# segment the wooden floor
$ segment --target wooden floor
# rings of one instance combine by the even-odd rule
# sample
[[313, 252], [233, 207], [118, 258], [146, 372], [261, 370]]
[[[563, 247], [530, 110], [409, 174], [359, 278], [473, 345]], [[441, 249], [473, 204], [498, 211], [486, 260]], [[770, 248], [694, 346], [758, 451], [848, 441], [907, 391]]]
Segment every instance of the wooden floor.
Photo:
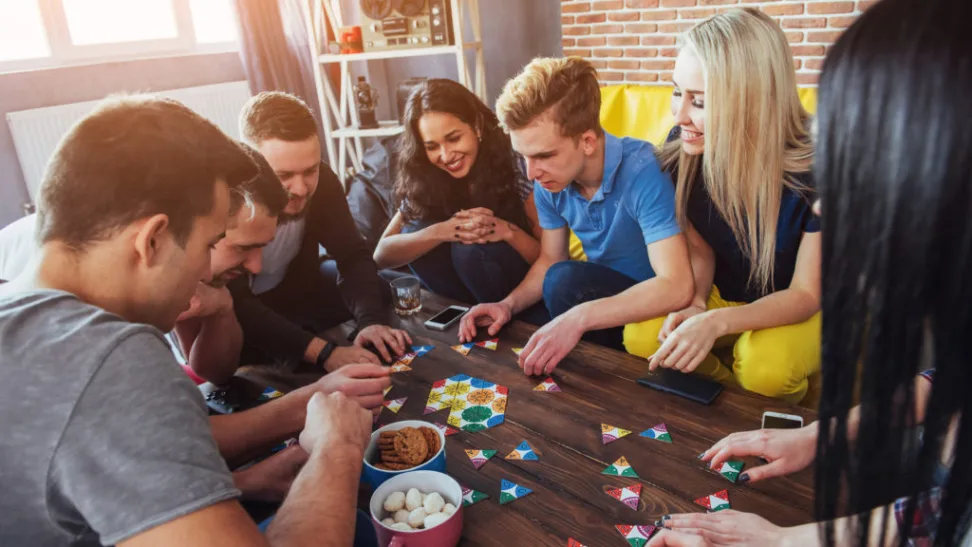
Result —
[[[812, 508], [811, 472], [807, 472], [754, 485], [736, 485], [704, 467], [695, 457], [729, 432], [760, 428], [761, 415], [766, 409], [801, 414], [808, 422], [814, 418], [811, 411], [727, 387], [712, 406], [706, 406], [640, 386], [634, 381], [644, 373], [646, 364], [643, 359], [583, 342], [553, 373], [562, 393], [532, 391], [542, 378], [526, 377], [518, 367], [511, 348], [524, 346], [535, 327], [517, 322], [501, 331], [496, 352], [476, 347], [467, 357], [449, 348], [458, 343], [455, 327], [446, 332], [429, 331], [422, 322], [451, 304], [447, 299], [424, 293], [424, 309], [414, 317], [395, 320], [412, 335], [415, 344], [435, 344], [436, 350], [412, 362], [413, 371], [395, 374], [387, 399], [409, 398], [397, 415], [383, 409], [380, 424], [406, 419], [445, 421], [449, 410], [422, 416], [432, 382], [462, 373], [509, 387], [509, 397], [505, 423], [481, 432], [461, 432], [447, 439], [448, 472], [463, 485], [489, 494], [489, 499], [466, 508], [462, 545], [565, 545], [570, 536], [589, 546], [626, 545], [615, 524], [650, 524], [667, 513], [702, 511], [692, 500], [728, 488], [732, 508], [757, 514], [783, 526], [809, 522]], [[605, 493], [609, 489], [639, 484], [643, 484], [640, 509], [636, 512]], [[502, 506], [498, 503], [501, 478], [534, 490], [530, 495]], [[600, 471], [624, 455], [641, 479], [606, 476]], [[540, 461], [506, 461], [503, 457], [524, 439], [540, 454]], [[601, 422], [634, 431], [631, 435], [607, 445], [601, 445]], [[496, 449], [497, 455], [476, 471], [463, 449]], [[638, 437], [638, 433], [664, 421], [674, 444]], [[747, 466], [757, 464], [753, 459], [745, 459]]]

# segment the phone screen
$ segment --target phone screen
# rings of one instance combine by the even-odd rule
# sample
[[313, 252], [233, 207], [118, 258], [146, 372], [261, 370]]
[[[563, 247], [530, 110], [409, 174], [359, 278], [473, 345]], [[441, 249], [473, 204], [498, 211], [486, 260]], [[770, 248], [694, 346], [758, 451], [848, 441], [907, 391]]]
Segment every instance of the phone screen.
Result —
[[802, 427], [802, 424], [798, 421], [782, 417], [766, 415], [768, 416], [764, 416], [764, 421], [763, 428], [772, 429], [793, 429]]
[[428, 321], [432, 323], [438, 323], [443, 325], [447, 324], [463, 314], [465, 310], [458, 308], [450, 307], [434, 316]]

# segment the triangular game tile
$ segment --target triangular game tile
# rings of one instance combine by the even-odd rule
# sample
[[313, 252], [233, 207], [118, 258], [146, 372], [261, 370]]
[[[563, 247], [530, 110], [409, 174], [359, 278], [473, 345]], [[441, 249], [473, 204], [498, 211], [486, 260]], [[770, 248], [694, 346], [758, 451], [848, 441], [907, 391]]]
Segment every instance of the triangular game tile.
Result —
[[723, 463], [719, 471], [720, 474], [732, 483], [736, 483], [739, 476], [744, 466], [744, 461], [731, 460]]
[[605, 445], [615, 441], [630, 434], [631, 430], [622, 429], [615, 426], [602, 423], [601, 425], [602, 431], [602, 443]]
[[472, 505], [478, 502], [483, 500], [488, 499], [488, 495], [482, 492], [477, 491], [470, 489], [466, 487], [462, 487], [462, 503], [464, 507]]
[[626, 540], [631, 547], [643, 547], [651, 536], [655, 529], [653, 525], [616, 525], [616, 528]]
[[640, 436], [668, 443], [672, 443], [672, 438], [667, 429], [666, 424], [662, 423], [640, 433]]
[[621, 456], [618, 460], [604, 469], [601, 473], [606, 475], [632, 477], [637, 478], [639, 477], [630, 465], [625, 457]]
[[394, 386], [390, 385], [383, 390], [383, 395], [385, 395], [385, 396], [390, 392], [393, 387]]
[[534, 388], [534, 391], [557, 392], [561, 392], [560, 388], [553, 379], [552, 377], [548, 377]]
[[533, 492], [532, 490], [503, 479], [501, 482], [500, 505], [505, 504], [521, 498]]
[[466, 449], [465, 452], [476, 469], [480, 469], [485, 463], [498, 452], [495, 450], [478, 450]]
[[694, 500], [695, 503], [709, 510], [709, 512], [715, 512], [727, 509], [730, 509], [730, 504], [727, 490], [722, 490], [701, 498]]
[[638, 510], [642, 485], [638, 484], [633, 486], [608, 490], [607, 494], [620, 501], [634, 510]]
[[433, 425], [443, 432], [444, 436], [450, 436], [454, 435], [460, 431], [446, 424], [439, 422], [437, 422]]
[[496, 350], [498, 346], [499, 338], [494, 338], [494, 339], [477, 342], [476, 341], [475, 346], [476, 346], [491, 350]]
[[414, 344], [411, 348], [413, 354], [417, 357], [421, 357], [425, 355], [434, 349], [434, 346], [430, 345], [420, 346], [414, 346]]
[[535, 451], [531, 447], [525, 439], [509, 454], [504, 458], [508, 460], [522, 460], [537, 461], [539, 459]]
[[462, 344], [450, 347], [454, 350], [465, 356], [469, 354], [474, 345], [473, 343], [465, 343], [467, 344]]
[[269, 401], [285, 395], [281, 392], [272, 387], [267, 387], [260, 395], [257, 400], [259, 402], [264, 402]]
[[397, 414], [407, 399], [407, 397], [398, 399], [383, 401], [383, 406], [392, 412]]
[[391, 372], [394, 373], [405, 372], [413, 370], [411, 367], [406, 364], [400, 363], [396, 363], [391, 366]]
[[518, 357], [521, 354], [524, 348], [520, 347], [515, 347], [511, 349]]
[[588, 547], [573, 538], [568, 538], [567, 547]]

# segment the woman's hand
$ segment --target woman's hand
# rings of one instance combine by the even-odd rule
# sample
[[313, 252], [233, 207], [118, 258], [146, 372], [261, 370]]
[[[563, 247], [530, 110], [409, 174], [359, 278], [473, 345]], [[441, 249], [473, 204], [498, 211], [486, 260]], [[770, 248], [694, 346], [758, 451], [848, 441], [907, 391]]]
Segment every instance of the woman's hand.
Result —
[[739, 482], [753, 482], [798, 472], [808, 467], [814, 461], [817, 439], [818, 424], [816, 422], [799, 429], [764, 429], [753, 431], [733, 433], [718, 442], [700, 456], [701, 460], [709, 463], [710, 468], [719, 469], [723, 463], [734, 457], [747, 456], [758, 456], [768, 461], [766, 464], [750, 468], [739, 477]]
[[491, 220], [486, 222], [484, 217], [478, 216], [474, 218], [455, 216], [448, 220], [438, 223], [433, 226], [433, 235], [434, 239], [442, 243], [449, 242], [457, 242], [470, 244], [476, 242], [489, 234], [495, 221]]
[[653, 371], [658, 367], [675, 369], [686, 373], [693, 372], [710, 352], [717, 338], [723, 335], [725, 328], [711, 312], [701, 312], [696, 308], [690, 308], [672, 315], [667, 318], [659, 337], [666, 332], [665, 326], [678, 321], [678, 326], [667, 335], [658, 351], [649, 358], [649, 370]]
[[671, 547], [776, 545], [780, 545], [785, 537], [787, 529], [780, 527], [757, 515], [735, 511], [730, 509], [708, 514], [697, 513], [677, 514], [664, 517], [662, 521], [664, 528], [648, 542], [649, 547], [667, 546]]

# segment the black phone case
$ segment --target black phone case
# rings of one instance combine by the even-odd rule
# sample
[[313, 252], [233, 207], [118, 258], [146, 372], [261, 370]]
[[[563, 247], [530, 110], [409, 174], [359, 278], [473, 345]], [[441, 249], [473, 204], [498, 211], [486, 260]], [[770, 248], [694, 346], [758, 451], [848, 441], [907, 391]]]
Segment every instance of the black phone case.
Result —
[[636, 381], [640, 384], [661, 391], [674, 394], [705, 405], [711, 404], [721, 392], [723, 387], [720, 383], [670, 369], [659, 369], [654, 372], [651, 372]]

